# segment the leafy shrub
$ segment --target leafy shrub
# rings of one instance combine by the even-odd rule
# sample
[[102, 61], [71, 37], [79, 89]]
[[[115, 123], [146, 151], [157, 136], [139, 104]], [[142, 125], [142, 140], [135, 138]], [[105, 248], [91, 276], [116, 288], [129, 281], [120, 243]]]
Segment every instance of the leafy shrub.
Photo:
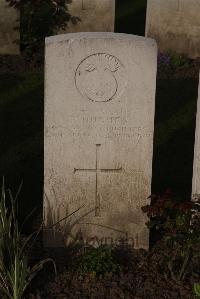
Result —
[[192, 256], [198, 255], [200, 251], [200, 203], [188, 201], [183, 202], [178, 199], [174, 198], [170, 191], [168, 191], [161, 195], [153, 195], [150, 197], [152, 202], [151, 205], [147, 205], [141, 208], [147, 215], [150, 219], [147, 224], [148, 228], [153, 228], [162, 232], [162, 240], [155, 246], [155, 250], [158, 250], [164, 257], [165, 262], [167, 265], [171, 278], [177, 281], [184, 279], [189, 262]]
[[170, 58], [171, 65], [175, 68], [182, 67], [188, 67], [190, 65], [191, 61], [192, 60], [187, 57], [187, 56], [176, 53], [173, 53], [169, 52], [169, 54], [168, 54]]
[[163, 53], [161, 51], [158, 55], [158, 60], [157, 58], [158, 66], [158, 75], [162, 77], [165, 76], [163, 77], [169, 76], [167, 77], [172, 78], [176, 72], [177, 71], [184, 69], [182, 70], [187, 70], [188, 68], [189, 67], [193, 65], [193, 60], [190, 59], [184, 55], [172, 52], [167, 52]]
[[75, 24], [80, 20], [78, 17], [72, 16], [69, 12], [68, 8], [68, 4], [72, 3], [72, 0], [6, 0], [10, 6], [13, 6], [20, 10], [21, 15], [20, 26], [20, 37], [21, 49], [24, 54], [29, 58], [33, 59], [37, 53], [37, 59], [42, 58], [44, 53], [44, 41], [45, 37], [52, 35], [58, 32], [59, 29], [64, 29], [70, 21]]
[[[1, 198], [0, 199], [0, 289], [7, 298], [14, 299], [21, 299], [25, 291], [32, 280], [36, 276], [37, 272], [41, 270], [44, 264], [48, 262], [52, 262], [56, 272], [55, 264], [52, 259], [46, 259], [39, 262], [31, 268], [30, 268], [28, 264], [27, 253], [27, 247], [32, 239], [35, 235], [35, 233], [24, 239], [22, 239], [22, 235], [19, 228], [16, 211], [17, 207], [16, 205], [19, 192], [21, 187], [19, 189], [15, 197], [13, 197], [11, 192], [12, 191], [8, 190], [9, 197], [7, 199], [4, 184], [3, 182]], [[9, 210], [6, 206], [6, 199], [10, 201], [10, 207]]]
[[73, 266], [74, 270], [82, 274], [86, 274], [91, 273], [95, 276], [103, 276], [108, 273], [115, 273], [119, 271], [120, 267], [116, 261], [115, 261], [113, 253], [111, 248], [105, 246], [101, 246], [97, 248], [91, 248], [87, 249], [87, 251], [80, 256], [78, 257]]
[[192, 60], [185, 56], [177, 53], [169, 52], [164, 53], [160, 52], [158, 55], [158, 65], [161, 66], [177, 68], [180, 67], [187, 67], [191, 64]]

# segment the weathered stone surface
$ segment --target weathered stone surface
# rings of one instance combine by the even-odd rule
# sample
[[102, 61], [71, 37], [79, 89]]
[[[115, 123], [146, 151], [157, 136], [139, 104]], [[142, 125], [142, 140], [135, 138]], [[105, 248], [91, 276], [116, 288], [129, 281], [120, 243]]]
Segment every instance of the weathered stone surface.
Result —
[[19, 54], [19, 45], [15, 42], [20, 40], [19, 39], [19, 29], [14, 29], [18, 27], [19, 27], [19, 14], [17, 10], [11, 7], [9, 7], [8, 3], [4, 0], [0, 0], [0, 54]]
[[165, 51], [170, 50], [178, 53], [185, 54], [192, 58], [200, 57], [200, 0], [148, 0], [147, 8], [146, 27], [146, 36], [149, 37], [155, 38], [158, 43], [158, 46], [161, 51]]
[[199, 92], [197, 104], [196, 124], [195, 142], [194, 155], [193, 171], [192, 190], [192, 196], [193, 200], [195, 200], [200, 199], [200, 79], [199, 82]]
[[150, 194], [152, 165], [154, 116], [157, 50], [155, 40], [123, 34], [105, 33], [75, 33], [46, 38], [45, 101], [45, 130], [44, 167], [45, 171], [44, 182], [44, 219], [47, 227], [80, 208], [75, 214], [55, 227], [55, 236], [46, 234], [46, 246], [57, 246], [62, 245], [62, 241], [59, 237], [58, 229], [64, 233], [65, 243], [67, 239], [68, 232], [72, 229], [73, 234], [79, 233], [83, 236], [84, 242], [116, 243], [119, 238], [128, 239], [136, 247], [148, 248], [149, 236], [145, 223], [147, 219], [140, 208], [149, 202], [147, 198]]
[[114, 32], [115, 12], [115, 0], [73, 0], [71, 4], [69, 4], [69, 10], [72, 16], [77, 16], [82, 20], [75, 25], [69, 23], [65, 30], [60, 33], [81, 32]]

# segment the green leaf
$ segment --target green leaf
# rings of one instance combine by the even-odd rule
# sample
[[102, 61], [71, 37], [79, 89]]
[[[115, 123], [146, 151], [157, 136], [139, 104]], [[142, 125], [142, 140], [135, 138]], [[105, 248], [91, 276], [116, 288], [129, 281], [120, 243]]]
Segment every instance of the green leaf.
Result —
[[199, 297], [200, 297], [200, 283], [195, 283], [193, 287], [194, 289], [195, 294]]

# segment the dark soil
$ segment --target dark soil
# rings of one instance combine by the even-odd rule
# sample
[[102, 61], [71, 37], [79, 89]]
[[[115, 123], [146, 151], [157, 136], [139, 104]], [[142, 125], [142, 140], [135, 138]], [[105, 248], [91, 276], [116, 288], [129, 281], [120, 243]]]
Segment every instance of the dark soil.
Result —
[[120, 272], [112, 274], [106, 274], [102, 277], [95, 277], [93, 273], [82, 274], [70, 271], [71, 267], [67, 262], [71, 258], [66, 251], [66, 256], [60, 254], [54, 255], [54, 259], [57, 260], [58, 268], [58, 275], [54, 278], [52, 266], [48, 266], [45, 272], [41, 272], [37, 277], [27, 295], [25, 299], [54, 299], [75, 298], [79, 299], [94, 298], [107, 298], [160, 299], [164, 298], [175, 299], [183, 298], [186, 299], [192, 299], [196, 298], [193, 293], [192, 287], [194, 282], [200, 281], [200, 260], [191, 260], [185, 280], [180, 282], [177, 282], [171, 279], [167, 268], [164, 264], [162, 255], [153, 250], [149, 252], [142, 249], [138, 250], [130, 250], [118, 249], [113, 252], [117, 262], [120, 266]]

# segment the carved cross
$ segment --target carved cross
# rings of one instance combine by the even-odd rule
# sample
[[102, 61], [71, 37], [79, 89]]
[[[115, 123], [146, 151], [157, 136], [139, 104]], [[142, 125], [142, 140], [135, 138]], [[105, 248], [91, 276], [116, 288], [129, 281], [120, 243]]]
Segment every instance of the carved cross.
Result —
[[95, 179], [95, 212], [95, 216], [100, 216], [100, 194], [98, 186], [99, 175], [102, 173], [118, 173], [122, 171], [122, 167], [114, 169], [108, 169], [100, 168], [99, 161], [99, 153], [101, 144], [96, 144], [96, 167], [92, 169], [88, 168], [89, 169], [80, 169], [74, 168], [74, 173], [78, 172], [79, 171], [84, 171], [93, 172], [96, 174]]

